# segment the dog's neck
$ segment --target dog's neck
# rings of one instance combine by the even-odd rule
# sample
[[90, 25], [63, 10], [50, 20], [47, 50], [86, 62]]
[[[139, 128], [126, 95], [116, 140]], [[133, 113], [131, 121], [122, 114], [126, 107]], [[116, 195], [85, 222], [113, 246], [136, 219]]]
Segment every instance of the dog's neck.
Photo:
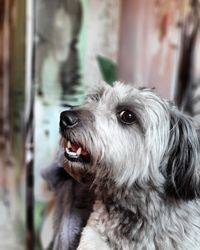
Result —
[[121, 187], [118, 187], [111, 181], [106, 180], [104, 183], [100, 183], [96, 187], [96, 192], [97, 198], [101, 200], [108, 208], [113, 206], [121, 211], [127, 211], [138, 216], [138, 212], [142, 216], [148, 216], [157, 217], [160, 212], [166, 207], [168, 202], [163, 194], [159, 192], [157, 188], [150, 182], [144, 184], [134, 183], [131, 187], [127, 188], [125, 185]]

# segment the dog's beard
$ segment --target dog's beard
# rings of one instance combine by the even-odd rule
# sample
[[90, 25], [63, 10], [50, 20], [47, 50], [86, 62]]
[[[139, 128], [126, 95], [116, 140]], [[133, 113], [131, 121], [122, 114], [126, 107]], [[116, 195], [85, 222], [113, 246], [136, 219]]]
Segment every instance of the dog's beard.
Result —
[[79, 182], [84, 182], [88, 181], [88, 178], [91, 178], [91, 174], [89, 172], [90, 167], [88, 166], [92, 165], [92, 158], [91, 153], [90, 153], [88, 148], [81, 142], [80, 137], [78, 141], [78, 139], [72, 138], [71, 139], [69, 135], [61, 138], [61, 144], [63, 148], [63, 153], [65, 157], [64, 160], [64, 168], [66, 171], [68, 173], [76, 180]]

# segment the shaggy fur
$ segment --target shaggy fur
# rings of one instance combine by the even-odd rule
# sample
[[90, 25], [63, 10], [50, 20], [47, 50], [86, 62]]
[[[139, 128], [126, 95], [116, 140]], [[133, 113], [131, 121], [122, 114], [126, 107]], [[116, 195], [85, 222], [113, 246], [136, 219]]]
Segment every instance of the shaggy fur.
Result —
[[55, 207], [54, 230], [54, 235], [53, 250], [73, 250], [77, 249], [80, 240], [81, 232], [87, 221], [92, 210], [92, 206], [94, 202], [94, 196], [93, 192], [89, 189], [88, 184], [79, 183], [66, 172], [63, 168], [64, 156], [64, 152], [60, 149], [58, 153], [57, 159], [47, 168], [43, 171], [42, 175], [49, 185], [49, 189], [55, 193]]
[[[61, 131], [63, 148], [67, 147], [67, 141], [76, 142], [88, 151], [90, 155], [90, 162], [65, 160], [65, 170], [80, 181], [84, 180], [85, 176], [90, 176], [91, 186], [95, 188], [96, 201], [86, 227], [84, 228], [78, 250], [98, 249], [149, 250], [159, 249], [194, 250], [200, 249], [200, 145], [197, 130], [192, 120], [167, 101], [162, 99], [148, 89], [138, 89], [117, 82], [114, 87], [104, 86], [90, 93], [83, 106], [74, 108], [70, 111], [77, 119], [77, 123], [72, 127], [66, 126], [64, 119], [68, 114], [68, 110], [61, 114]], [[125, 111], [131, 112], [135, 120], [129, 124], [123, 122], [121, 115]]]

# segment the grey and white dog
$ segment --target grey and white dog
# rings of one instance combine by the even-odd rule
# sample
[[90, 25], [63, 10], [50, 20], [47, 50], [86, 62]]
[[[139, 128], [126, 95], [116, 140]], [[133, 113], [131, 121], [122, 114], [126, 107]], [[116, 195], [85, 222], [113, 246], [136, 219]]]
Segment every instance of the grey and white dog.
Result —
[[83, 182], [89, 180], [95, 191], [96, 197], [93, 210], [83, 231], [78, 249], [83, 250], [109, 249], [166, 250], [189, 250], [200, 249], [200, 143], [197, 128], [192, 119], [185, 115], [169, 102], [159, 97], [149, 89], [137, 89], [131, 86], [120, 83], [116, 83], [113, 88], [107, 85], [98, 88], [89, 94], [84, 105], [61, 113], [60, 124], [60, 129], [62, 137], [61, 142], [65, 150], [65, 170], [78, 180]]

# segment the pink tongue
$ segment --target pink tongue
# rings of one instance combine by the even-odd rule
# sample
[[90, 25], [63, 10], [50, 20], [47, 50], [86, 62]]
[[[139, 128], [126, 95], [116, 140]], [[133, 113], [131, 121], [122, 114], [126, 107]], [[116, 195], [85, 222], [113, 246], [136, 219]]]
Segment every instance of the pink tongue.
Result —
[[[77, 151], [80, 146], [77, 144], [71, 144], [71, 146], [70, 150], [73, 152], [77, 152]], [[81, 154], [85, 156], [89, 154], [87, 150], [83, 149], [82, 150]]]
[[80, 145], [75, 144], [71, 144], [71, 150], [72, 152], [76, 152], [78, 150], [79, 146]]

